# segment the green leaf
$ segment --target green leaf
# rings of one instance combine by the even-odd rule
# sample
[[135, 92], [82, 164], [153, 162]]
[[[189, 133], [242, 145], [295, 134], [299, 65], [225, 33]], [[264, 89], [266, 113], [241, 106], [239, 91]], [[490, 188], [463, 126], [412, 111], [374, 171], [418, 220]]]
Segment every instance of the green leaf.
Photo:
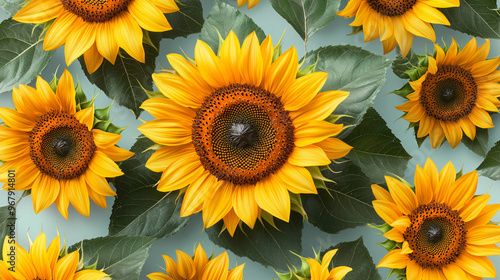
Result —
[[386, 74], [392, 62], [391, 60], [379, 55], [374, 54], [355, 46], [345, 45], [347, 46], [332, 46], [322, 47], [306, 54], [304, 67], [313, 64], [318, 60], [316, 71], [323, 71], [328, 73], [328, 80], [321, 91], [334, 90], [350, 91], [348, 98], [338, 106], [334, 113], [336, 115], [349, 115], [353, 118], [345, 118], [341, 121], [347, 125], [357, 124], [362, 118], [368, 108], [372, 103], [386, 80]]
[[286, 1], [280, 0], [270, 0], [273, 7], [287, 22], [291, 24], [296, 31], [302, 38], [306, 42], [314, 33], [328, 25], [335, 18], [335, 12], [339, 11], [340, 0], [290, 0]]
[[463, 136], [462, 141], [469, 149], [478, 155], [482, 157], [485, 157], [487, 153], [488, 143], [488, 129], [476, 128], [476, 136], [474, 140], [470, 140], [466, 135]]
[[144, 152], [155, 143], [147, 138], [141, 137], [130, 150], [136, 154], [133, 157], [123, 162], [120, 166], [125, 175], [115, 178], [117, 193], [117, 197], [113, 205], [109, 228], [109, 234], [116, 236], [128, 235], [129, 236], [145, 236], [157, 238], [163, 238], [177, 232], [185, 226], [188, 222], [190, 218], [181, 218], [180, 214], [181, 202], [176, 200], [179, 194], [179, 191], [166, 193], [157, 191], [155, 185], [161, 177], [161, 173], [157, 173], [150, 170], [145, 167], [145, 163], [151, 155], [153, 151], [151, 150]]
[[265, 222], [263, 224], [257, 221], [253, 230], [243, 224], [243, 232], [238, 228], [232, 238], [226, 230], [219, 235], [224, 223], [220, 222], [210, 228], [206, 229], [209, 239], [217, 245], [229, 250], [239, 256], [244, 256], [249, 258], [266, 266], [270, 266], [279, 270], [288, 270], [289, 266], [293, 265], [297, 266], [300, 265], [300, 260], [290, 252], [299, 253], [302, 251], [301, 240], [303, 224], [303, 220], [300, 214], [292, 211], [289, 223], [276, 219], [275, 222], [277, 229]]
[[216, 0], [202, 28], [199, 39], [207, 43], [216, 53], [219, 47], [219, 34], [224, 40], [232, 29], [234, 31], [241, 44], [247, 36], [247, 35], [255, 31], [260, 41], [264, 40], [266, 36], [263, 30], [255, 24], [253, 20], [233, 7], [218, 0]]
[[125, 51], [121, 50], [117, 57], [114, 65], [105, 59], [100, 67], [93, 74], [88, 74], [83, 57], [82, 55], [79, 60], [86, 75], [90, 82], [98, 86], [110, 98], [116, 100], [117, 103], [130, 109], [135, 113], [137, 118], [142, 111], [139, 107], [148, 97], [143, 88], [152, 91], [153, 87], [152, 75], [155, 69], [155, 60], [158, 54], [159, 43], [161, 39], [161, 33], [149, 33], [152, 42], [156, 48], [146, 44], [143, 44], [146, 54], [145, 59], [145, 63], [141, 63], [130, 56]]
[[375, 266], [373, 260], [363, 242], [363, 238], [361, 237], [355, 241], [341, 243], [322, 252], [322, 255], [328, 251], [335, 249], [339, 249], [332, 260], [333, 267], [343, 266], [347, 266], [353, 269], [351, 272], [347, 273], [343, 280], [357, 280], [361, 279], [368, 280], [380, 280], [382, 279]]
[[414, 69], [414, 67], [419, 66], [419, 62], [418, 55], [410, 49], [410, 50], [406, 57], [404, 58], [402, 57], [401, 52], [399, 47], [397, 47], [396, 50], [397, 58], [393, 61], [392, 65], [392, 69], [395, 75], [402, 79], [409, 80], [410, 76], [406, 73], [406, 71]]
[[318, 190], [318, 195], [302, 195], [303, 206], [308, 216], [308, 221], [323, 231], [335, 234], [342, 230], [364, 225], [368, 223], [382, 223], [381, 219], [376, 213], [371, 203], [375, 198], [372, 192], [370, 179], [364, 175], [360, 168], [350, 161], [346, 161], [342, 163], [333, 163], [329, 166], [331, 171], [327, 169], [322, 172], [323, 176], [335, 182], [325, 182], [328, 191], [321, 189]]
[[479, 37], [500, 39], [500, 15], [497, 6], [497, 0], [460, 0], [460, 6], [455, 8], [450, 8], [440, 9], [450, 22], [450, 28], [470, 35]]
[[144, 264], [149, 254], [149, 250], [155, 239], [146, 237], [101, 237], [89, 240], [84, 240], [80, 243], [76, 243], [68, 248], [68, 252], [72, 252], [80, 249], [80, 258], [83, 250], [83, 260], [85, 265], [94, 264], [97, 260], [97, 268], [102, 269], [114, 279], [127, 280], [138, 280]]
[[4, 10], [11, 16], [12, 16], [23, 7], [23, 4], [27, 1], [23, 0], [0, 0], [0, 7]]
[[481, 163], [477, 169], [479, 173], [480, 174], [489, 178], [493, 180], [500, 180], [500, 141], [498, 141], [487, 154], [485, 160]]
[[191, 34], [199, 33], [200, 32], [204, 22], [202, 5], [200, 0], [177, 0], [176, 3], [180, 10], [180, 11], [173, 13], [165, 14], [168, 21], [172, 27], [172, 30], [168, 31], [162, 33], [164, 38], [168, 38], [173, 39], [179, 37], [186, 37]]
[[394, 174], [403, 177], [405, 171], [408, 163], [411, 157], [404, 149], [399, 139], [395, 137], [382, 118], [373, 108], [369, 108], [361, 123], [355, 127], [352, 131], [344, 140], [345, 142], [353, 147], [348, 156], [354, 163], [358, 165], [365, 174], [370, 178], [373, 183], [380, 183], [384, 182], [384, 175]]
[[[6, 236], [10, 236], [10, 239], [17, 240], [15, 228], [16, 218], [15, 205], [7, 205], [9, 206], [0, 207], [0, 255], [2, 255], [3, 247], [3, 243]], [[8, 203], [15, 200], [10, 199], [15, 197], [9, 194], [8, 198]]]
[[42, 25], [36, 27], [31, 24], [20, 23], [11, 19], [7, 19], [0, 24], [0, 93], [10, 91], [19, 84], [28, 84], [45, 68], [56, 51], [47, 51], [43, 50], [43, 38], [40, 38], [43, 29]]

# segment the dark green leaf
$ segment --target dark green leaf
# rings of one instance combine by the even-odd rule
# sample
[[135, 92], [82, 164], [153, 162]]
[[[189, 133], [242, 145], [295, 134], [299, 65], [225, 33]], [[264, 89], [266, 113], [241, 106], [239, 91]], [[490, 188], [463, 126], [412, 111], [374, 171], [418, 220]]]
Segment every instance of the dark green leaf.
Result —
[[[15, 228], [16, 218], [15, 205], [7, 205], [9, 206], [0, 207], [0, 244], [3, 244], [5, 236], [10, 236], [10, 239], [17, 240]], [[15, 196], [9, 194], [8, 199], [8, 204], [10, 204], [12, 200], [15, 204]], [[0, 255], [2, 255], [3, 247], [4, 246], [0, 246]]]
[[270, 266], [276, 269], [283, 270], [287, 270], [290, 265], [296, 265], [300, 264], [300, 260], [290, 252], [299, 253], [302, 251], [301, 242], [303, 223], [303, 219], [301, 215], [292, 211], [289, 224], [275, 218], [275, 224], [278, 230], [266, 222], [262, 225], [258, 220], [253, 230], [243, 224], [243, 232], [239, 229], [236, 230], [234, 237], [231, 237], [227, 231], [219, 235], [223, 224], [224, 223], [220, 222], [206, 230], [210, 240], [217, 245], [230, 250], [237, 255], [247, 257], [266, 266]]
[[270, 0], [271, 4], [276, 11], [291, 24], [303, 40], [307, 41], [314, 33], [328, 25], [335, 18], [335, 12], [339, 11], [340, 0], [290, 0], [286, 1], [280, 0]]
[[337, 254], [333, 257], [332, 262], [333, 267], [344, 266], [351, 267], [353, 270], [346, 275], [342, 280], [380, 280], [382, 279], [376, 268], [368, 251], [363, 242], [362, 236], [355, 241], [349, 242], [344, 242], [337, 245], [326, 250], [322, 254], [333, 249], [338, 249]]
[[480, 174], [489, 178], [493, 180], [500, 180], [500, 141], [498, 141], [487, 154], [485, 160], [481, 163], [477, 169]]
[[155, 185], [161, 177], [161, 173], [157, 173], [150, 170], [145, 167], [145, 163], [152, 153], [152, 151], [143, 152], [154, 144], [150, 139], [142, 137], [133, 146], [131, 151], [136, 153], [133, 157], [123, 162], [120, 166], [125, 175], [116, 178], [117, 197], [113, 205], [109, 228], [109, 234], [116, 236], [128, 235], [129, 236], [145, 236], [157, 238], [162, 238], [176, 233], [188, 223], [189, 218], [180, 218], [181, 199], [176, 203], [179, 192], [175, 192], [163, 193], [156, 190]]
[[43, 25], [36, 27], [31, 24], [20, 23], [11, 19], [3, 21], [0, 25], [0, 93], [10, 91], [19, 84], [28, 84], [45, 68], [52, 57], [55, 51], [47, 51], [43, 50], [43, 38], [40, 38], [43, 29]]
[[317, 49], [306, 54], [306, 59], [303, 68], [318, 62], [316, 67], [316, 71], [323, 71], [328, 73], [328, 80], [321, 91], [334, 90], [341, 90], [350, 92], [349, 97], [337, 107], [334, 114], [352, 116], [352, 118], [345, 118], [341, 121], [346, 125], [357, 124], [361, 120], [367, 109], [372, 103], [386, 80], [386, 73], [391, 64], [391, 60], [379, 55], [374, 54], [358, 47], [348, 45], [346, 46], [328, 46]]
[[335, 182], [325, 182], [329, 192], [322, 189], [318, 189], [319, 195], [302, 195], [303, 206], [307, 213], [309, 222], [310, 222], [323, 231], [330, 233], [336, 233], [342, 230], [372, 223], [382, 223], [382, 221], [376, 213], [371, 203], [375, 199], [372, 192], [370, 179], [364, 175], [360, 168], [350, 161], [347, 161], [339, 164], [333, 163], [330, 165], [331, 171], [327, 169], [322, 172], [323, 176]]
[[479, 37], [500, 39], [500, 16], [497, 7], [497, 0], [460, 0], [460, 7], [441, 9], [450, 22], [450, 28], [470, 35]]
[[[84, 240], [80, 243], [76, 243], [68, 248], [68, 252], [72, 252], [81, 248], [83, 251], [83, 260], [86, 265], [94, 264], [97, 260], [97, 269], [104, 269], [104, 272], [112, 276], [113, 279], [128, 280], [138, 280], [144, 264], [149, 254], [149, 249], [152, 245], [155, 239], [146, 237], [101, 237], [89, 240]], [[79, 255], [82, 256], [82, 250]]]
[[384, 182], [384, 175], [394, 174], [403, 177], [405, 171], [408, 163], [411, 157], [404, 149], [399, 139], [395, 137], [382, 118], [373, 108], [369, 108], [361, 123], [355, 127], [352, 131], [343, 141], [354, 147], [348, 155], [348, 156], [354, 163], [358, 165], [365, 174], [370, 178], [373, 183], [379, 183]]
[[207, 43], [216, 53], [219, 47], [219, 34], [224, 40], [232, 29], [234, 31], [241, 44], [247, 35], [254, 31], [261, 42], [266, 36], [263, 30], [254, 23], [252, 19], [238, 11], [237, 9], [219, 0], [216, 0], [215, 4], [212, 8], [202, 28], [199, 39]]
[[419, 60], [417, 54], [411, 50], [409, 52], [405, 58], [402, 57], [401, 52], [399, 46], [396, 50], [397, 58], [393, 61], [392, 65], [392, 69], [395, 75], [402, 79], [406, 80], [410, 79], [409, 75], [405, 72], [408, 70], [414, 69], [414, 67], [419, 65]]
[[487, 152], [488, 144], [488, 131], [487, 129], [477, 128], [476, 131], [476, 136], [474, 140], [470, 140], [466, 135], [463, 136], [462, 141], [469, 149], [478, 155], [482, 157], [485, 157]]
[[100, 67], [94, 73], [90, 74], [87, 72], [83, 56], [80, 57], [79, 60], [86, 75], [90, 82], [98, 86], [110, 98], [116, 100], [117, 103], [130, 109], [135, 113], [137, 118], [142, 111], [139, 107], [148, 97], [143, 88], [152, 91], [153, 87], [152, 75], [155, 69], [155, 59], [158, 55], [158, 49], [161, 38], [161, 33], [149, 33], [150, 38], [156, 49], [149, 45], [144, 44], [145, 54], [145, 64], [137, 61], [126, 53], [125, 51], [121, 50], [117, 57], [114, 65], [109, 62], [105, 59]]
[[23, 0], [0, 0], [0, 7], [4, 10], [10, 15], [12, 16], [18, 11], [22, 8], [23, 4], [27, 1]]
[[200, 0], [177, 0], [176, 2], [181, 11], [173, 13], [168, 14], [164, 14], [172, 27], [172, 30], [163, 32], [163, 38], [168, 38], [173, 39], [181, 36], [186, 37], [191, 34], [199, 33], [200, 32], [204, 22], [202, 5]]

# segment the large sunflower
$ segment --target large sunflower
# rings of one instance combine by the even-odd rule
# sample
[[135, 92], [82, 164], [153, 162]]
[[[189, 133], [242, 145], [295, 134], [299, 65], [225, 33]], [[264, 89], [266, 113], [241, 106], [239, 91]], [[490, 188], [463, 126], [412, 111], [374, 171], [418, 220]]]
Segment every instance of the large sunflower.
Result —
[[[500, 92], [500, 71], [495, 71], [500, 64], [500, 58], [486, 60], [490, 47], [490, 43], [487, 39], [484, 45], [478, 49], [475, 37], [460, 51], [455, 39], [446, 51], [439, 46], [435, 44], [435, 55], [427, 57], [427, 69], [423, 68], [426, 74], [414, 76], [414, 80], [408, 83], [414, 91], [405, 96], [410, 100], [396, 108], [407, 113], [404, 119], [418, 126], [417, 137], [421, 138], [429, 135], [432, 147], [437, 148], [443, 141], [445, 137], [453, 148], [459, 144], [463, 136], [462, 131], [473, 141], [476, 134], [476, 126], [482, 128], [489, 128], [493, 127], [492, 119], [487, 111], [498, 112]], [[414, 74], [420, 72], [415, 70]]]
[[153, 74], [154, 83], [168, 99], [159, 98], [146, 100], [141, 107], [157, 118], [138, 127], [142, 133], [163, 147], [154, 153], [146, 164], [150, 170], [163, 173], [157, 189], [164, 192], [186, 188], [180, 215], [187, 216], [202, 210], [205, 227], [209, 227], [222, 219], [232, 235], [241, 220], [252, 228], [260, 214], [266, 219], [273, 216], [288, 222], [291, 208], [291, 196], [300, 201], [299, 193], [317, 193], [311, 174], [306, 167], [327, 165], [334, 159], [345, 156], [352, 147], [333, 137], [342, 130], [342, 125], [324, 121], [347, 96], [348, 92], [332, 91], [318, 93], [326, 81], [327, 74], [323, 72], [311, 73], [298, 78], [298, 59], [296, 50], [292, 48], [280, 55], [268, 36], [260, 45], [255, 33], [250, 34], [241, 46], [235, 34], [231, 31], [220, 47], [220, 57], [205, 43], [199, 40], [195, 49], [195, 65], [177, 54], [169, 54], [167, 58], [177, 74], [165, 73]]
[[172, 13], [179, 10], [174, 0], [31, 0], [28, 4], [15, 14], [13, 19], [20, 22], [41, 24], [55, 19], [46, 33], [43, 44], [44, 50], [54, 50], [65, 44], [65, 58], [68, 66], [77, 58], [83, 54], [88, 72], [92, 73], [100, 67], [104, 57], [114, 65], [120, 47], [135, 59], [143, 63], [145, 59], [143, 44], [143, 30], [155, 32], [171, 31], [171, 27], [163, 13]]
[[353, 270], [352, 268], [345, 266], [334, 267], [330, 271], [329, 267], [333, 258], [337, 253], [338, 249], [334, 249], [329, 251], [324, 254], [322, 259], [320, 258], [320, 254], [316, 254], [315, 259], [309, 258], [305, 258], [300, 256], [302, 263], [300, 270], [292, 271], [290, 273], [278, 274], [280, 280], [339, 280], [343, 279], [346, 274]]
[[261, 0], [237, 0], [239, 8], [240, 7], [241, 7], [248, 3], [248, 9], [250, 9], [257, 5], [260, 1]]
[[365, 42], [371, 41], [379, 37], [383, 44], [384, 54], [388, 53], [394, 49], [397, 44], [400, 48], [404, 58], [407, 54], [411, 47], [414, 35], [426, 38], [434, 42], [436, 38], [435, 32], [431, 24], [437, 24], [450, 25], [448, 20], [437, 8], [459, 7], [461, 0], [350, 0], [344, 10], [336, 13], [340, 16], [349, 18], [355, 16], [357, 17], [350, 25], [356, 27], [362, 27], [364, 35]]
[[2, 255], [2, 259], [0, 262], [0, 279], [5, 280], [18, 280], [22, 279], [37, 280], [100, 280], [111, 279], [107, 274], [102, 271], [89, 268], [83, 268], [83, 264], [79, 258], [79, 251], [75, 251], [71, 253], [67, 254], [66, 248], [61, 249], [60, 241], [58, 236], [52, 241], [47, 250], [46, 238], [45, 234], [41, 232], [30, 247], [29, 253], [20, 246], [15, 244], [14, 239], [9, 239], [8, 235], [4, 240]]
[[385, 177], [389, 192], [377, 185], [372, 185], [373, 192], [376, 198], [373, 205], [377, 213], [390, 227], [384, 231], [384, 237], [388, 238], [394, 244], [392, 248], [385, 247], [391, 251], [379, 262], [378, 267], [387, 267], [393, 269], [402, 275], [406, 274], [406, 279], [410, 280], [419, 279], [447, 280], [466, 279], [480, 279], [484, 277], [496, 278], [495, 268], [490, 260], [486, 256], [500, 254], [500, 248], [494, 244], [500, 242], [500, 226], [489, 222], [500, 208], [500, 204], [486, 205], [491, 195], [482, 195], [474, 196], [477, 186], [478, 176], [475, 170], [456, 179], [456, 172], [452, 162], [448, 163], [439, 174], [434, 163], [429, 158], [423, 168], [417, 166], [415, 175], [414, 190], [408, 185], [392, 177]]
[[[70, 202], [82, 215], [89, 216], [89, 197], [101, 207], [106, 208], [106, 196], [116, 195], [107, 182], [105, 177], [115, 177], [123, 174], [114, 161], [123, 161], [134, 154], [115, 145], [122, 136], [94, 128], [94, 106], [80, 110], [81, 104], [76, 104], [75, 98], [76, 94], [72, 76], [66, 69], [60, 79], [55, 93], [47, 82], [39, 76], [36, 82], [36, 89], [22, 84], [13, 90], [13, 99], [16, 110], [0, 107], [0, 117], [7, 126], [0, 126], [0, 160], [6, 161], [0, 168], [0, 182], [4, 182], [4, 189], [14, 188], [19, 191], [30, 190], [35, 212], [42, 211], [54, 202], [63, 216], [68, 219], [68, 207]], [[14, 170], [15, 185], [8, 184], [10, 170]]]
[[227, 251], [214, 258], [212, 257], [208, 258], [201, 245], [198, 245], [192, 257], [181, 251], [177, 250], [177, 264], [171, 257], [164, 255], [163, 256], [166, 266], [165, 270], [167, 274], [159, 272], [151, 273], [146, 276], [151, 280], [200, 280], [204, 279], [231, 280], [243, 280], [243, 270], [245, 263], [228, 271], [229, 265], [229, 261]]

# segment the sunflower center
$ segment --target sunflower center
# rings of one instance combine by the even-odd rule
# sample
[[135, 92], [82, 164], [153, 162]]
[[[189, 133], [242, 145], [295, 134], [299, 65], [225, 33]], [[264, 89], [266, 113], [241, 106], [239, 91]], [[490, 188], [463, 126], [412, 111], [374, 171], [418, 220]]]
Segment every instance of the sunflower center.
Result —
[[442, 121], [456, 121], [470, 113], [474, 107], [477, 99], [477, 85], [473, 77], [470, 72], [456, 65], [446, 65], [440, 67], [438, 71], [434, 74], [428, 73], [426, 78], [422, 85], [420, 102], [428, 115]]
[[29, 143], [30, 157], [39, 171], [56, 179], [71, 179], [82, 175], [86, 170], [96, 148], [92, 134], [85, 125], [81, 123], [73, 116], [63, 112], [52, 110], [44, 115], [36, 122], [35, 126], [29, 135]]
[[273, 94], [261, 88], [248, 85], [234, 84], [218, 89], [205, 99], [193, 122], [192, 129], [192, 140], [203, 167], [220, 180], [226, 180], [238, 185], [254, 184], [278, 170], [287, 160], [294, 147], [294, 127], [288, 113], [284, 108], [279, 98]]
[[110, 20], [122, 12], [127, 10], [128, 5], [131, 0], [61, 0], [64, 9], [78, 16], [87, 22], [106, 22]]
[[366, 0], [371, 8], [381, 14], [391, 17], [399, 16], [404, 14], [414, 6], [417, 0]]
[[411, 224], [406, 230], [403, 236], [413, 251], [409, 256], [410, 259], [416, 261], [421, 267], [433, 269], [434, 268], [440, 269], [448, 264], [453, 263], [460, 254], [464, 247], [466, 242], [466, 232], [464, 228], [465, 224], [457, 212], [445, 204], [435, 203], [422, 205], [413, 211], [409, 216]]

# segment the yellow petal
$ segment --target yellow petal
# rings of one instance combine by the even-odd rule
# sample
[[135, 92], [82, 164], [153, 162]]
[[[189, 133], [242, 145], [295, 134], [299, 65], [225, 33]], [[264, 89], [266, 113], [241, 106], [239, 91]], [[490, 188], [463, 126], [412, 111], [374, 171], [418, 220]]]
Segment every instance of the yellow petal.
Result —
[[482, 226], [490, 222], [490, 221], [493, 217], [500, 209], [500, 204], [494, 204], [490, 205], [486, 205], [479, 215], [474, 219], [466, 223], [465, 227], [468, 231], [478, 226]]
[[321, 90], [327, 79], [328, 74], [324, 72], [315, 72], [296, 79], [288, 90], [284, 91], [281, 98], [284, 108], [289, 111], [294, 111], [299, 109], [307, 105], [317, 94]]
[[371, 187], [373, 193], [377, 201], [378, 200], [383, 200], [394, 203], [392, 197], [388, 191], [378, 185], [374, 184], [372, 184]]
[[68, 193], [69, 189], [71, 186], [69, 184], [69, 180], [61, 180], [60, 183], [60, 191], [58, 196], [56, 200], [56, 204], [62, 216], [66, 219], [68, 219], [68, 210], [69, 204]]
[[101, 151], [112, 160], [116, 162], [124, 161], [128, 159], [134, 155], [134, 153], [116, 146], [111, 146]]
[[497, 69], [500, 64], [500, 57], [497, 58], [483, 61], [479, 62], [472, 66], [471, 71], [470, 69], [471, 73], [474, 77], [479, 77], [487, 75], [491, 73]]
[[467, 272], [475, 276], [480, 277], [492, 278], [496, 278], [496, 274], [494, 266], [488, 258], [483, 256], [471, 256], [467, 251], [462, 251], [459, 257], [455, 260], [455, 264]]
[[205, 228], [210, 227], [225, 217], [232, 208], [233, 195], [233, 191], [235, 187], [231, 182], [225, 181], [223, 182], [211, 198], [206, 200], [204, 204], [202, 213], [203, 215], [203, 220]]
[[172, 28], [166, 18], [158, 7], [150, 0], [135, 0], [130, 2], [127, 8], [130, 13], [143, 29], [154, 32], [162, 32], [167, 31], [172, 29]]
[[449, 21], [448, 20], [444, 15], [444, 14], [435, 8], [430, 6], [425, 3], [427, 1], [417, 1], [413, 7], [413, 11], [424, 21], [430, 23], [446, 25], [450, 25]]
[[[224, 216], [223, 220], [227, 230], [228, 230], [228, 233], [233, 237], [237, 227], [238, 227], [240, 220], [240, 219], [233, 209], [231, 209], [226, 216]], [[260, 212], [260, 207], [259, 209], [259, 214]]]
[[79, 255], [78, 251], [75, 251], [61, 258], [56, 264], [55, 269], [54, 267], [55, 275], [54, 280], [62, 280], [73, 279], [74, 274], [77, 268], [79, 260]]
[[342, 91], [325, 91], [317, 94], [308, 104], [296, 111], [289, 112], [291, 117], [295, 123], [304, 123], [313, 120], [323, 120], [333, 113], [337, 106], [347, 98], [350, 92]]
[[93, 107], [86, 108], [77, 112], [78, 113], [74, 114], [74, 117], [78, 119], [80, 123], [86, 125], [90, 132], [92, 130], [94, 123], [94, 107], [92, 106]]
[[407, 215], [412, 213], [413, 211], [418, 205], [416, 196], [410, 188], [400, 181], [394, 178], [385, 175], [385, 179], [390, 192], [396, 204], [402, 212], [402, 213]]
[[41, 211], [45, 209], [53, 203], [56, 199], [60, 191], [60, 187], [59, 180], [57, 180], [48, 175], [43, 174], [37, 178], [37, 179], [34, 183], [35, 187], [31, 188], [31, 192], [33, 203], [35, 213], [39, 213]]
[[403, 254], [401, 253], [402, 249], [398, 249], [391, 251], [385, 256], [382, 259], [377, 266], [378, 267], [396, 268], [401, 269], [406, 268], [407, 264], [410, 262], [409, 258], [407, 254]]
[[290, 216], [290, 209], [291, 209], [289, 193], [286, 187], [280, 184], [280, 181], [274, 178], [274, 175], [270, 175], [268, 178], [258, 181], [255, 188], [255, 199], [258, 205], [264, 210], [274, 216], [288, 223]]
[[90, 168], [93, 172], [102, 177], [115, 177], [123, 175], [123, 174], [117, 164], [108, 157], [102, 152], [98, 150], [96, 150], [89, 164], [88, 168]]
[[476, 227], [467, 232], [466, 239], [468, 244], [479, 245], [486, 245], [491, 244], [500, 243], [500, 226], [491, 224], [489, 225], [485, 225]]
[[65, 69], [58, 82], [56, 94], [60, 101], [63, 110], [69, 114], [73, 114], [76, 112], [75, 89], [74, 82], [72, 77], [69, 71]]
[[141, 104], [140, 108], [145, 110], [156, 118], [169, 118], [180, 119], [184, 121], [191, 122], [193, 121], [197, 113], [193, 110], [180, 105], [174, 101], [170, 99], [160, 98], [151, 98], [146, 100]]
[[176, 0], [152, 0], [153, 3], [160, 9], [162, 13], [172, 13], [176, 12], [180, 10], [175, 1]]
[[66, 41], [69, 34], [84, 24], [83, 20], [76, 15], [72, 13], [63, 13], [57, 17], [51, 26], [48, 30], [44, 38], [43, 45], [44, 50], [54, 50], [65, 44]]
[[111, 188], [109, 184], [105, 178], [96, 174], [91, 170], [87, 169], [83, 175], [88, 186], [90, 187], [96, 192], [101, 195], [106, 196], [115, 196], [116, 194]]
[[295, 126], [295, 145], [298, 147], [303, 147], [320, 142], [328, 138], [336, 135], [342, 131], [342, 125], [334, 124], [324, 121], [309, 121], [311, 122], [301, 124], [300, 126]]
[[452, 148], [454, 148], [459, 145], [463, 135], [462, 132], [461, 128], [458, 122], [449, 122], [439, 121], [440, 124], [446, 137]]
[[105, 149], [110, 147], [113, 146], [118, 143], [122, 136], [118, 134], [108, 132], [100, 130], [101, 129], [93, 129], [92, 132], [94, 141], [96, 145], [100, 148]]
[[227, 279], [229, 263], [227, 252], [224, 251], [222, 254], [217, 257], [213, 259], [206, 265], [202, 275], [201, 280], [216, 280]]
[[403, 242], [404, 240], [403, 234], [398, 230], [398, 229], [394, 228], [384, 234], [383, 236], [388, 239], [398, 242]]
[[310, 173], [306, 168], [293, 165], [294, 164], [285, 163], [276, 174], [290, 192], [298, 194], [317, 194], [317, 190], [313, 181], [312, 175]]
[[468, 243], [466, 246], [466, 251], [472, 255], [477, 256], [489, 256], [500, 255], [500, 249], [497, 245], [493, 244], [477, 245]]
[[153, 74], [152, 77], [155, 84], [162, 93], [164, 95], [168, 98], [183, 106], [187, 107], [196, 108], [200, 108], [202, 103], [205, 96], [204, 93], [200, 93], [192, 91], [188, 86], [185, 80], [181, 77], [177, 75], [166, 73], [161, 73], [159, 74]]
[[30, 249], [30, 255], [32, 255], [32, 259], [35, 270], [36, 270], [37, 276], [43, 279], [52, 279], [52, 271], [49, 269], [47, 269], [50, 265], [46, 250], [46, 237], [43, 232], [39, 235], [38, 235]]
[[297, 75], [298, 65], [298, 57], [296, 49], [293, 46], [280, 56], [273, 62], [269, 68], [266, 73], [265, 79], [265, 83], [264, 87], [269, 91], [279, 96], [283, 95], [285, 91], [289, 90], [295, 80]]
[[396, 204], [388, 201], [376, 200], [372, 202], [373, 205], [375, 210], [380, 217], [389, 224], [393, 223], [395, 221], [401, 216], [402, 216], [402, 212], [401, 211]]
[[255, 197], [255, 186], [251, 185], [245, 186], [238, 186], [240, 185], [234, 187], [232, 201], [234, 211], [241, 220], [251, 228], [253, 229], [254, 226], [259, 214], [259, 207], [257, 204]]
[[415, 173], [415, 180], [414, 178], [415, 186], [415, 191], [417, 199], [417, 203], [420, 205], [425, 204], [427, 204], [431, 202], [433, 198], [433, 186], [431, 180], [421, 167], [417, 165]]
[[465, 274], [463, 270], [458, 266], [455, 264], [451, 263], [443, 267], [442, 268], [443, 272], [447, 279], [467, 279]]
[[84, 58], [87, 70], [91, 75], [94, 72], [99, 68], [103, 61], [103, 57], [99, 52], [97, 48], [95, 42], [84, 54]]
[[118, 54], [119, 48], [118, 44], [115, 38], [114, 32], [111, 28], [111, 24], [109, 22], [106, 22], [99, 24], [96, 30], [96, 46], [99, 53], [111, 63], [114, 65]]
[[324, 150], [328, 158], [333, 160], [336, 159], [346, 156], [353, 147], [347, 144], [341, 140], [340, 139], [332, 138], [326, 138], [326, 139], [322, 141], [315, 144], [317, 146], [318, 146]]
[[243, 43], [241, 48], [241, 52], [246, 55], [241, 55], [238, 62], [243, 81], [251, 85], [258, 86], [260, 85], [263, 78], [263, 59], [258, 38], [257, 37], [255, 31], [246, 37]]
[[127, 11], [123, 11], [118, 15], [114, 17], [110, 23], [110, 27], [113, 31], [115, 35], [115, 38], [119, 46], [125, 50], [132, 57], [140, 62], [145, 63], [145, 54], [144, 49], [142, 44], [143, 40], [143, 31], [133, 17]]
[[449, 206], [454, 210], [458, 210], [462, 208], [465, 204], [471, 200], [474, 195], [477, 188], [478, 176], [475, 170], [464, 175], [455, 181], [451, 187], [449, 192], [445, 200], [447, 201]]
[[190, 143], [192, 142], [192, 131], [191, 124], [183, 121], [160, 119], [150, 121], [138, 127], [138, 130], [146, 136], [155, 142], [162, 145], [177, 146]]
[[69, 180], [68, 188], [67, 192], [68, 198], [71, 203], [79, 213], [87, 217], [89, 216], [90, 210], [89, 196], [88, 193], [87, 186], [83, 177], [81, 176], [76, 178]]
[[227, 77], [223, 71], [223, 65], [221, 59], [214, 54], [212, 50], [204, 41], [198, 40], [195, 47], [195, 58], [197, 66], [199, 71], [204, 80], [211, 86], [215, 88], [219, 88], [225, 86], [229, 84]]
[[225, 68], [225, 72], [228, 77], [229, 81], [232, 81], [232, 83], [241, 83], [241, 77], [239, 69], [238, 62], [240, 54], [240, 44], [238, 39], [235, 33], [231, 30], [226, 38], [223, 42], [219, 50], [222, 63]]
[[411, 9], [401, 16], [402, 22], [406, 30], [418, 36], [426, 38], [434, 42], [436, 40], [436, 36], [433, 28], [430, 23], [426, 22], [419, 18], [415, 12]]
[[236, 267], [232, 269], [228, 272], [228, 280], [239, 280], [243, 279], [243, 271], [245, 263], [241, 265]]
[[219, 187], [223, 181], [217, 181], [217, 178], [209, 173], [208, 171], [204, 171], [202, 175], [194, 180], [189, 186], [185, 192], [181, 209], [181, 217], [185, 217], [201, 211], [205, 199], [211, 197], [213, 194]]
[[394, 32], [395, 38], [397, 42], [400, 47], [401, 51], [403, 57], [407, 57], [406, 56], [411, 48], [411, 47], [413, 40], [413, 34], [406, 30], [402, 22], [402, 20], [400, 16], [395, 16], [397, 17], [393, 17], [394, 27]]
[[288, 163], [298, 166], [322, 166], [330, 164], [331, 161], [326, 154], [323, 149], [315, 145], [307, 145], [309, 146], [300, 147], [296, 146], [293, 150], [288, 159]]
[[344, 17], [352, 17], [355, 15], [359, 8], [361, 3], [365, 1], [357, 0], [348, 1], [348, 2], [346, 6], [343, 10], [336, 13], [338, 15]]
[[462, 221], [467, 222], [477, 217], [479, 214], [484, 208], [488, 202], [490, 198], [490, 195], [480, 195], [475, 197], [464, 205], [464, 206], [459, 212], [460, 215], [462, 219]]
[[176, 250], [177, 262], [177, 266], [178, 272], [180, 276], [186, 279], [191, 279], [195, 276], [196, 272], [193, 260], [190, 256], [183, 252], [178, 250]]
[[13, 19], [20, 22], [27, 23], [43, 23], [57, 17], [64, 9], [61, 1], [55, 0], [32, 0], [25, 6], [14, 15]]
[[86, 23], [73, 30], [68, 36], [66, 40], [65, 49], [65, 59], [68, 66], [76, 59], [82, 55], [91, 48], [94, 44], [97, 24], [92, 24]]
[[200, 165], [199, 158], [187, 157], [189, 158], [181, 158], [175, 162], [167, 169], [163, 173], [159, 182], [157, 189], [162, 192], [166, 192], [181, 189], [185, 187], [191, 183], [202, 174], [204, 170], [202, 166]]
[[189, 144], [178, 146], [166, 146], [154, 152], [150, 157], [147, 162], [145, 166], [153, 171], [158, 172], [162, 172], [166, 169], [173, 163], [180, 159], [180, 158], [185, 157], [193, 158], [193, 161], [195, 161], [197, 156], [193, 145], [189, 143]]

